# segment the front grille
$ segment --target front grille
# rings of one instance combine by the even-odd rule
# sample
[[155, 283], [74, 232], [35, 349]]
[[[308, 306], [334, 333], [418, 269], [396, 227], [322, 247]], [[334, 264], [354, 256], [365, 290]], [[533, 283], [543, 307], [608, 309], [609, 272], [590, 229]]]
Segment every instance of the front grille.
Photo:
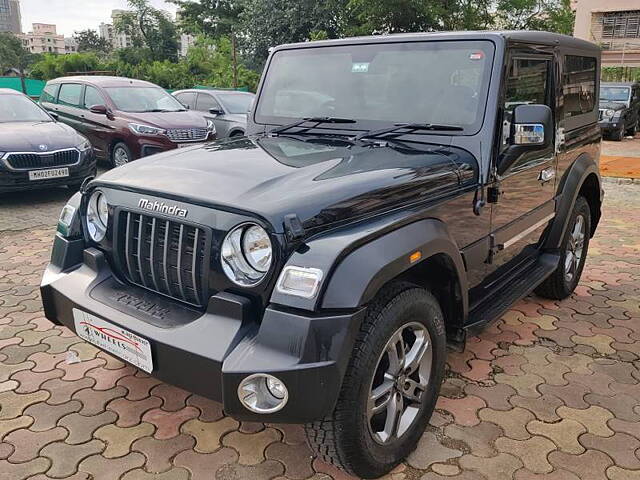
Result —
[[182, 142], [197, 141], [206, 139], [208, 132], [207, 128], [193, 128], [189, 129], [170, 129], [166, 131], [166, 134], [172, 142]]
[[58, 167], [72, 165], [78, 162], [80, 154], [78, 150], [72, 149], [54, 152], [44, 153], [12, 153], [8, 155], [7, 160], [11, 167], [17, 169], [32, 169]]
[[208, 254], [210, 241], [204, 229], [193, 226], [138, 213], [122, 211], [119, 217], [117, 248], [120, 263], [124, 274], [129, 281], [135, 284], [173, 298], [198, 306], [204, 305], [206, 301], [208, 266]]

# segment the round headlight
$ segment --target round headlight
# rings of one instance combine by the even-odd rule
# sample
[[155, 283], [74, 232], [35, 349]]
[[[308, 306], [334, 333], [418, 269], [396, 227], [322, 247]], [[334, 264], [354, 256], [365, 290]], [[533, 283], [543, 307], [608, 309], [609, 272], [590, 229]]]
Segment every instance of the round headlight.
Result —
[[223, 243], [221, 253], [221, 261], [223, 270], [229, 279], [240, 286], [253, 286], [260, 282], [265, 276], [271, 266], [272, 258], [272, 245], [268, 234], [261, 226], [254, 224], [244, 224], [236, 227], [227, 235]]
[[87, 228], [90, 238], [97, 243], [104, 239], [106, 233], [108, 221], [108, 205], [105, 197], [103, 193], [99, 191], [95, 191], [91, 196], [87, 205]]
[[605, 112], [605, 115], [608, 117], [613, 117], [615, 113], [615, 111], [611, 109], [607, 109]]
[[272, 256], [272, 249], [271, 242], [267, 233], [262, 227], [255, 225], [246, 229], [243, 235], [243, 240], [242, 244], [244, 253], [250, 265], [256, 270], [263, 273], [267, 272], [270, 268]]

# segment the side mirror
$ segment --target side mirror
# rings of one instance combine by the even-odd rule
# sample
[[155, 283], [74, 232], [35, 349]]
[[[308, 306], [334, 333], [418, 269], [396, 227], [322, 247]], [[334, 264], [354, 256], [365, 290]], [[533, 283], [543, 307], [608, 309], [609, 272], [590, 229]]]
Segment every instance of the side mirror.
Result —
[[109, 112], [108, 111], [107, 107], [104, 105], [94, 105], [89, 108], [89, 109], [92, 113], [105, 115]]
[[214, 108], [213, 108], [209, 110], [209, 113], [213, 115], [222, 115], [224, 112], [222, 110]]
[[55, 112], [49, 111], [47, 112], [54, 120], [58, 121], [59, 119], [59, 114]]
[[499, 175], [504, 174], [521, 156], [530, 152], [541, 151], [547, 149], [552, 145], [553, 135], [553, 116], [550, 107], [543, 105], [520, 105], [514, 109], [511, 125], [510, 145], [504, 152], [498, 162], [497, 170]]

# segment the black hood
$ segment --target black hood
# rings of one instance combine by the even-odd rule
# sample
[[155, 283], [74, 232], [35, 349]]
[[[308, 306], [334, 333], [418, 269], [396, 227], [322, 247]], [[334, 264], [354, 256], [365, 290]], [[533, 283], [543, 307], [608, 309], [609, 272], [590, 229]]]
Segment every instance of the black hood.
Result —
[[467, 151], [440, 145], [420, 145], [413, 148], [403, 147], [398, 143], [380, 146], [362, 144], [352, 145], [344, 141], [325, 138], [280, 136], [220, 141], [203, 146], [176, 150], [143, 159], [105, 173], [93, 184], [148, 193], [163, 197], [259, 216], [269, 222], [276, 231], [282, 231], [284, 215], [297, 214], [306, 228], [312, 230], [349, 221], [416, 202], [459, 188], [461, 181], [473, 181], [477, 175], [477, 162]]
[[0, 151], [21, 152], [34, 152], [51, 151], [69, 148], [77, 146], [86, 140], [72, 128], [60, 122], [9, 122], [7, 123], [0, 123]]
[[628, 107], [627, 106], [624, 102], [615, 102], [603, 100], [600, 100], [599, 104], [599, 108], [602, 109], [621, 110]]

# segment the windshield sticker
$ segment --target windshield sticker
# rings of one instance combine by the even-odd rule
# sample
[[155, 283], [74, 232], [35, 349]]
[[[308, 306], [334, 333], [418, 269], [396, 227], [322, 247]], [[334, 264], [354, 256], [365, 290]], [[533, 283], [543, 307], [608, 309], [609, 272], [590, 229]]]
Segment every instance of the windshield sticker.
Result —
[[352, 73], [367, 73], [369, 68], [369, 62], [360, 62], [358, 63], [353, 63], [352, 66]]

